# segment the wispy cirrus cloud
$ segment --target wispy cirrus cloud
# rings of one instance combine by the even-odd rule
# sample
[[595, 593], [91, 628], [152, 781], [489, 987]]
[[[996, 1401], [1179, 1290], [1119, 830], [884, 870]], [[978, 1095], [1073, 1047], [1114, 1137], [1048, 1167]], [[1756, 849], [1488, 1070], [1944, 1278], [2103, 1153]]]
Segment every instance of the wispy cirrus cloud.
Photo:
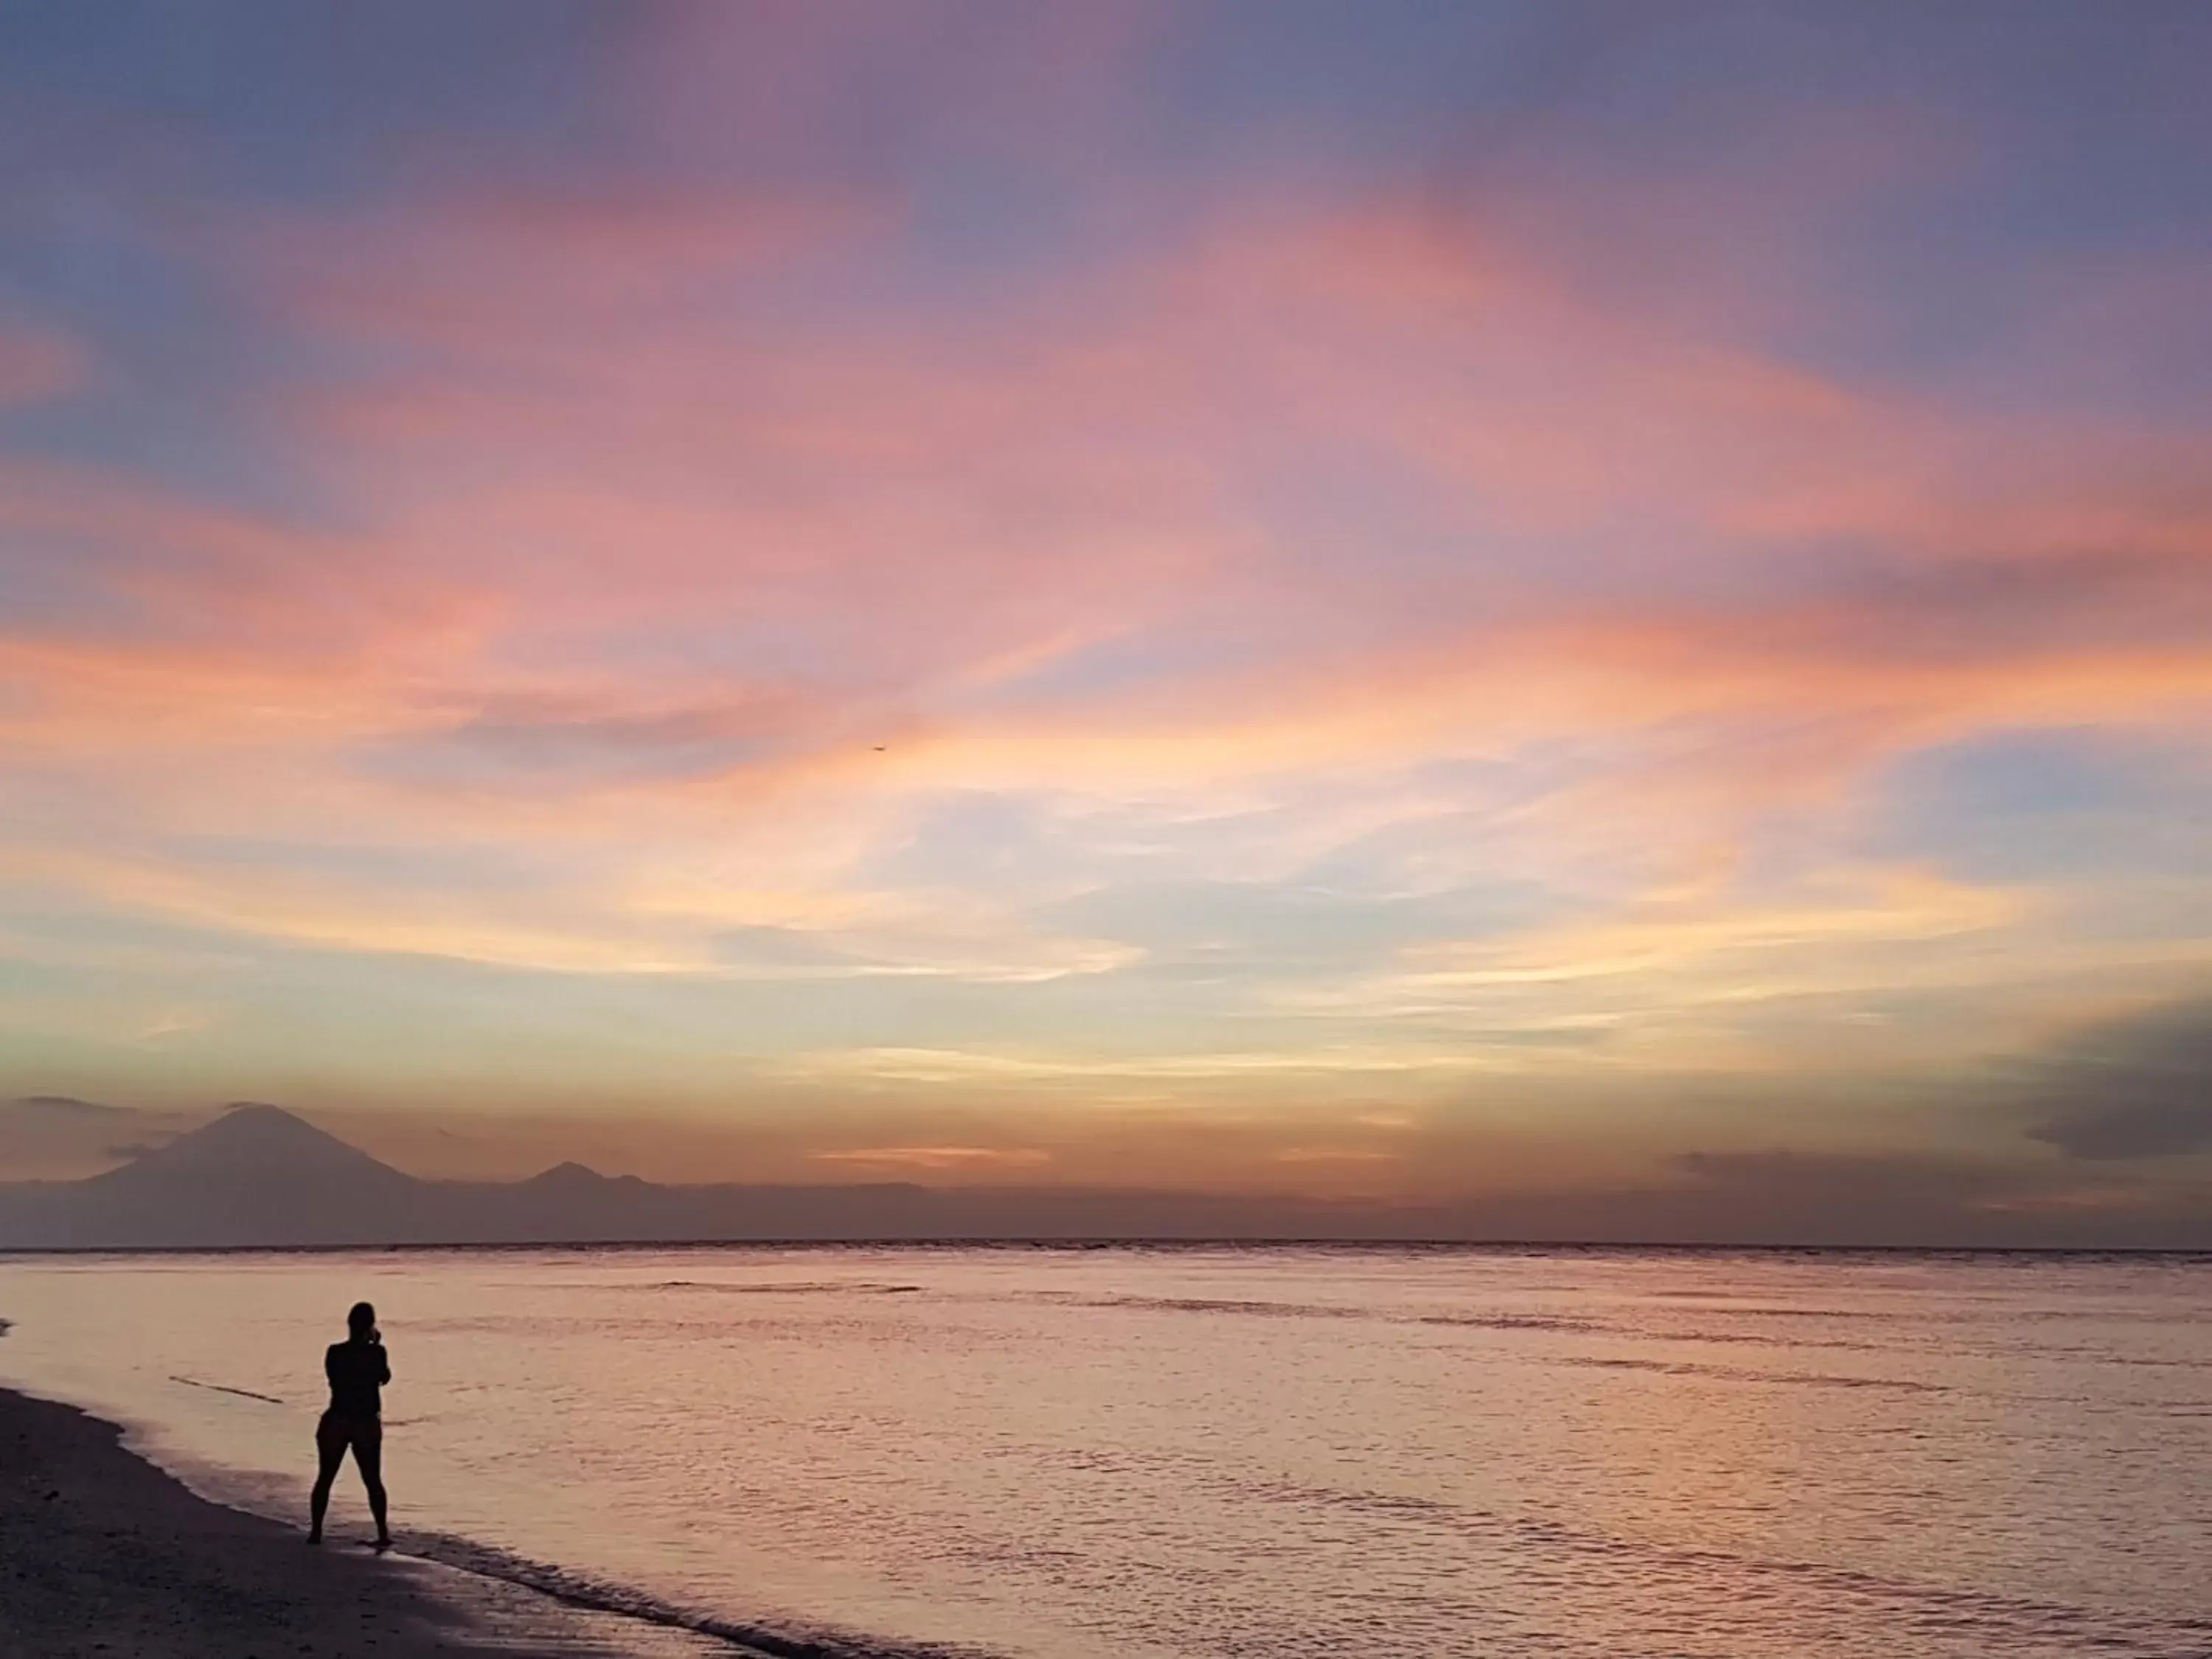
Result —
[[[1954, 543], [2008, 451], [2029, 467], [2047, 446], [2002, 421], [1984, 432], [1600, 308], [1523, 255], [1414, 218], [1364, 213], [1225, 234], [1105, 281], [969, 326], [936, 318], [761, 336], [680, 316], [658, 349], [589, 339], [602, 289], [538, 296], [574, 327], [488, 311], [461, 331], [401, 297], [388, 313], [314, 299], [313, 277], [287, 274], [306, 324], [434, 346], [422, 383], [475, 398], [457, 434], [340, 421], [323, 461], [356, 490], [401, 468], [409, 483], [377, 518], [312, 532], [157, 498], [115, 501], [65, 473], [26, 498], [39, 523], [82, 538], [168, 549], [109, 577], [149, 635], [24, 641], [50, 713], [72, 749], [206, 742], [190, 793], [251, 801], [256, 787], [220, 775], [226, 747], [263, 774], [285, 744], [355, 823], [404, 825], [407, 841], [512, 834], [597, 842], [587, 878], [556, 854], [516, 925], [470, 922], [434, 887], [434, 926], [395, 915], [389, 865], [349, 902], [343, 871], [320, 875], [328, 902], [191, 900], [193, 880], [108, 884], [283, 936], [543, 966], [708, 969], [706, 927], [937, 907], [854, 888], [852, 872], [934, 794], [1009, 792], [1158, 801], [1163, 825], [1284, 794], [1358, 795], [1441, 756], [1597, 744], [1595, 757], [1516, 809], [1566, 833], [1577, 811], [1671, 814], [1692, 861], [1778, 811], [1837, 803], [1894, 753], [2009, 720], [2159, 718], [2207, 694], [2188, 501], [2115, 494], [2098, 465], [2033, 470], [2107, 553], [1998, 521]], [[1407, 470], [1431, 537], [1486, 514], [1510, 532], [1498, 556], [1441, 567], [1373, 544], [1349, 604], [1340, 562], [1301, 532], [1239, 526], [1302, 454], [1349, 436], [1354, 450]], [[842, 839], [845, 872], [813, 860], [813, 902], [732, 904], [716, 879], [647, 919], [610, 836], [668, 872], [687, 836], [767, 814]], [[589, 216], [489, 210], [467, 234], [434, 228], [425, 257], [462, 247], [500, 271], [605, 233]], [[1632, 509], [1666, 533], [1708, 538], [1685, 594], [1638, 598], [1647, 549], [1620, 562], [1611, 520]], [[720, 241], [646, 242], [648, 294], [691, 288], [663, 264], [726, 270]], [[719, 476], [718, 453], [784, 467], [767, 513]], [[578, 393], [548, 404], [507, 370], [543, 347]], [[1492, 373], [1453, 390], [1375, 349]], [[962, 456], [993, 455], [985, 496], [1024, 501], [1010, 518], [959, 483]], [[1550, 434], [1568, 448], [1555, 483], [1528, 447]], [[1234, 299], [1241, 319], [1222, 346], [1201, 324]], [[1879, 557], [1817, 556], [1838, 538], [1887, 549]], [[787, 860], [796, 836], [767, 825], [762, 855]], [[1267, 410], [1327, 406], [1328, 431]], [[388, 403], [404, 374], [337, 399]], [[688, 942], [665, 931], [685, 904], [701, 925]], [[534, 817], [552, 799], [579, 816], [562, 828]]]

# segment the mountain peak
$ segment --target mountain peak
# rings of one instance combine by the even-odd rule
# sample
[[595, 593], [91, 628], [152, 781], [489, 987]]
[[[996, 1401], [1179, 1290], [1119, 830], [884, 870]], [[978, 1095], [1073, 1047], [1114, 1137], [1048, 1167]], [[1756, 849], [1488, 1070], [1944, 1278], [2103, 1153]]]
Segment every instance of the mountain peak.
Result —
[[404, 1179], [397, 1171], [283, 1108], [261, 1103], [239, 1103], [204, 1125], [144, 1153], [103, 1179], [153, 1175], [251, 1174], [289, 1178], [344, 1175]]
[[240, 1101], [229, 1103], [216, 1121], [246, 1121], [270, 1123], [279, 1122], [307, 1128], [313, 1127], [295, 1114], [276, 1105], [258, 1102]]
[[599, 1188], [608, 1183], [609, 1178], [584, 1164], [571, 1159], [549, 1168], [532, 1177], [524, 1184], [534, 1188]]
[[176, 1145], [196, 1141], [203, 1144], [274, 1148], [280, 1146], [320, 1146], [353, 1148], [286, 1109], [264, 1103], [241, 1102], [234, 1103], [210, 1122], [179, 1139]]

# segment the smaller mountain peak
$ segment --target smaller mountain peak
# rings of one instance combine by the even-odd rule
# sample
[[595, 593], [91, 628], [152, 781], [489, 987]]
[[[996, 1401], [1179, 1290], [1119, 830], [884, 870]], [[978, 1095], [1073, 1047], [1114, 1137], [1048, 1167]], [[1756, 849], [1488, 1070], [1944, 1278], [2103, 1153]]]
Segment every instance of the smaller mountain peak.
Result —
[[571, 1160], [553, 1166], [532, 1177], [526, 1184], [535, 1187], [562, 1187], [599, 1186], [606, 1183], [609, 1178], [583, 1164]]

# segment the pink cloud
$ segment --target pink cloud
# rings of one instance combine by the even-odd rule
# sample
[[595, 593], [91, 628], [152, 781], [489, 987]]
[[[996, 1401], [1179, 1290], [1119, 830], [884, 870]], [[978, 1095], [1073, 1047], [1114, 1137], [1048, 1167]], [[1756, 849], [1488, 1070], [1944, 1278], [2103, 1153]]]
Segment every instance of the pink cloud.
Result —
[[[544, 854], [551, 887], [450, 922], [362, 890], [300, 890], [253, 907], [217, 882], [164, 883], [128, 861], [85, 876], [106, 892], [327, 939], [428, 940], [511, 960], [696, 965], [708, 922], [777, 915], [891, 931], [848, 874], [937, 793], [1034, 790], [1196, 815], [1295, 778], [1341, 791], [1437, 758], [1576, 742], [1611, 758], [1550, 809], [1644, 816], [1693, 864], [1760, 811], [1836, 810], [1866, 773], [1905, 749], [2022, 721], [2172, 720], [2212, 696], [2202, 434], [1957, 407], [1778, 360], [1668, 305], [1575, 280], [1547, 246], [1387, 201], [1214, 222], [1182, 245], [969, 307], [757, 311], [762, 294], [896, 231], [882, 205], [677, 195], [633, 202], [459, 192], [420, 214], [247, 227], [224, 252], [287, 325], [328, 343], [394, 352], [374, 374], [296, 392], [283, 410], [343, 528], [304, 527], [82, 471], [15, 468], [0, 529], [81, 549], [69, 577], [120, 604], [126, 623], [0, 625], [0, 723], [18, 753], [90, 768], [150, 824], [434, 846], [507, 842]], [[1088, 957], [994, 917], [939, 928], [931, 949], [994, 972]], [[757, 861], [726, 913], [708, 904], [737, 843]]]
[[[2039, 611], [2117, 640], [2192, 592], [2206, 514], [2188, 492], [2204, 447], [2192, 439], [2021, 427], [1855, 391], [1634, 314], [1597, 309], [1524, 253], [1392, 209], [1212, 234], [1182, 260], [1153, 260], [997, 315], [756, 326], [736, 311], [663, 318], [648, 304], [613, 338], [588, 326], [609, 224], [584, 205], [485, 203], [463, 213], [323, 251], [319, 276], [287, 276], [303, 323], [434, 343], [434, 365], [308, 404], [335, 483], [368, 526], [345, 539], [191, 526], [191, 562], [139, 569], [128, 585], [181, 623], [230, 616], [259, 636], [319, 641], [318, 613], [397, 645], [425, 598], [469, 624], [450, 665], [458, 685], [554, 696], [633, 637], [652, 654], [615, 675], [648, 708], [725, 697], [726, 661], [789, 650], [786, 674], [890, 701], [989, 683], [1145, 630], [1224, 627], [1260, 667], [1170, 659], [1114, 693], [1132, 721], [1239, 694], [1279, 702], [1302, 680], [1331, 700], [1406, 678], [1389, 661], [1483, 660], [1524, 635], [1536, 653], [1609, 629], [1606, 581], [1648, 617], [1651, 584], [1712, 586], [1711, 609], [1673, 605], [1699, 652], [1723, 661], [1781, 628], [1802, 652], [2013, 651], [2020, 608], [1959, 602], [2045, 589], [2090, 601]], [[1310, 550], [1254, 516], [1307, 457], [1368, 455], [1417, 479], [1414, 532], [1459, 544], [1451, 562], [1408, 562], [1392, 545]], [[715, 270], [754, 220], [696, 203], [631, 209], [641, 294]], [[1978, 583], [1891, 574], [1892, 596], [1760, 599], [1778, 549], [1856, 541]], [[423, 317], [393, 273], [455, 262], [498, 274], [468, 330]], [[552, 280], [508, 307], [500, 296], [536, 266], [587, 273], [574, 290]], [[511, 364], [537, 352], [553, 379], [514, 380]], [[1382, 629], [1386, 661], [1370, 664], [1358, 641]], [[398, 289], [389, 311], [359, 298]]]

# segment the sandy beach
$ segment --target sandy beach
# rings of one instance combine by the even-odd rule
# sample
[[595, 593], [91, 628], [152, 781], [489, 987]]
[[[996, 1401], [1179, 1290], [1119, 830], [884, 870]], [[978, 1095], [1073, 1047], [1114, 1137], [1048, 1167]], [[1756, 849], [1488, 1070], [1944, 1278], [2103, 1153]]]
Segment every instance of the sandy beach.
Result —
[[565, 1659], [696, 1650], [543, 1597], [398, 1555], [380, 1559], [362, 1546], [341, 1512], [324, 1547], [307, 1547], [301, 1531], [207, 1502], [123, 1446], [118, 1428], [73, 1408], [0, 1389], [0, 1659], [452, 1659], [525, 1654]]

